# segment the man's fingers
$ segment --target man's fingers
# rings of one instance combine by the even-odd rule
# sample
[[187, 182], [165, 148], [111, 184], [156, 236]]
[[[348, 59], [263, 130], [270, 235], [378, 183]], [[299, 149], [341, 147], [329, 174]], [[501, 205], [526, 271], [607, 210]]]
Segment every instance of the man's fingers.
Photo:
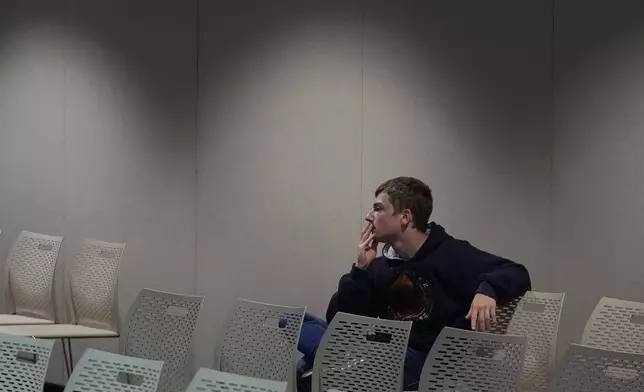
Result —
[[370, 233], [373, 228], [373, 224], [369, 222], [363, 229], [361, 232], [360, 237], [361, 241], [362, 240], [365, 238], [368, 233]]
[[486, 309], [486, 315], [485, 330], [486, 332], [490, 330], [492, 321], [492, 308], [490, 307]]
[[371, 244], [373, 240], [374, 234], [372, 233], [365, 239], [359, 245], [359, 247], [364, 250], [368, 250], [371, 246]]
[[471, 326], [472, 330], [476, 330], [477, 329], [478, 313], [476, 310], [472, 310], [470, 313], [471, 317]]
[[495, 306], [491, 308], [491, 312], [492, 324], [496, 324], [497, 321], [496, 316], [496, 308]]
[[486, 327], [487, 319], [486, 311], [483, 307], [481, 310], [480, 308], [478, 319], [478, 330], [482, 332], [486, 331]]

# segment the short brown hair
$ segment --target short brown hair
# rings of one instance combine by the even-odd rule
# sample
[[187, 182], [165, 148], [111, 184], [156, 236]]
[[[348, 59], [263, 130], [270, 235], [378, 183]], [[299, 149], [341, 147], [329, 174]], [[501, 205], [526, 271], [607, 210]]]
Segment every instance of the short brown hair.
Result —
[[376, 197], [383, 192], [387, 194], [395, 212], [399, 213], [408, 208], [412, 214], [414, 227], [419, 231], [425, 231], [427, 227], [429, 219], [433, 210], [433, 199], [431, 190], [424, 182], [412, 177], [397, 177], [386, 181], [379, 186], [374, 193]]

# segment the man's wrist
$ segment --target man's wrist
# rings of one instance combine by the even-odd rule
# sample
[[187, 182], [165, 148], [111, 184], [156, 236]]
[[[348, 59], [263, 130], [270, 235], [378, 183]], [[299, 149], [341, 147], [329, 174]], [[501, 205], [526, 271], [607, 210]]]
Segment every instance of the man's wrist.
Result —
[[496, 292], [492, 286], [486, 282], [481, 282], [478, 287], [476, 293], [478, 294], [482, 294], [488, 297], [492, 298], [496, 300], [497, 298]]
[[364, 265], [362, 265], [356, 262], [356, 263], [353, 264], [353, 267], [364, 271], [368, 270], [370, 264]]

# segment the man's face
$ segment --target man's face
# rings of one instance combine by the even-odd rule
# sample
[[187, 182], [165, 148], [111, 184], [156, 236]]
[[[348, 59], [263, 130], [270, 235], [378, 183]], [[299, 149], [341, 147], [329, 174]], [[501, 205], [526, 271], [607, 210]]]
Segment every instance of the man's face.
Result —
[[391, 244], [393, 241], [402, 231], [404, 223], [404, 218], [402, 213], [395, 213], [394, 206], [390, 203], [389, 196], [383, 192], [376, 196], [372, 208], [365, 217], [365, 220], [373, 225], [374, 241]]

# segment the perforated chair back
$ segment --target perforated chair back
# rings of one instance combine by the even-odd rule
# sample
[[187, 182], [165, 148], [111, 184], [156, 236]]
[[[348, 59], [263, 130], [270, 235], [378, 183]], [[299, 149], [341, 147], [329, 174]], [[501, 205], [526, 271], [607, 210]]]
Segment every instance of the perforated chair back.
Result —
[[54, 342], [53, 340], [43, 340], [13, 335], [4, 334], [0, 334], [0, 390], [4, 392], [42, 392]]
[[571, 344], [564, 357], [559, 363], [555, 378], [551, 385], [550, 392], [631, 392], [644, 391], [644, 355], [605, 350], [580, 345]]
[[234, 374], [209, 369], [202, 368], [197, 373], [185, 392], [286, 392], [287, 388], [287, 382], [267, 380]]
[[497, 304], [496, 311], [496, 322], [491, 325], [489, 333], [506, 334], [511, 320], [513, 316], [517, 306], [522, 297], [517, 297], [506, 303], [501, 303]]
[[101, 351], [93, 349], [87, 349], [76, 366], [63, 392], [156, 392], [163, 365], [163, 361], [157, 361], [130, 357]]
[[70, 311], [71, 323], [90, 327], [118, 332], [120, 324], [118, 306], [118, 271], [127, 243], [113, 243], [98, 241], [91, 239], [83, 239], [80, 247], [69, 269], [67, 294]]
[[287, 381], [291, 386], [295, 384], [295, 367], [298, 356], [297, 345], [306, 307], [293, 307], [267, 304], [240, 299], [230, 315], [227, 327], [224, 330], [216, 355], [215, 368], [222, 371], [235, 374], [276, 381]]
[[365, 317], [338, 312], [334, 317], [323, 337], [315, 358], [312, 377], [312, 392], [325, 392], [332, 389], [349, 392], [381, 392], [401, 391], [403, 382], [403, 372], [407, 346], [412, 325], [411, 321], [395, 321]]
[[446, 327], [442, 331], [431, 349], [423, 368], [419, 385], [419, 392], [434, 391], [443, 391], [516, 392], [523, 364], [526, 346], [526, 336], [503, 335], [463, 330]]
[[53, 284], [57, 261], [63, 238], [30, 232], [22, 231], [14, 242], [8, 257], [8, 293], [7, 293], [9, 309], [19, 315], [45, 319], [55, 321], [55, 310]]
[[587, 323], [583, 334], [581, 344], [586, 346], [637, 354], [644, 354], [644, 303], [627, 301], [605, 297], [599, 301]]
[[187, 360], [198, 317], [204, 297], [163, 292], [144, 288], [139, 294], [129, 312], [126, 331], [121, 334], [121, 352], [125, 355], [141, 358], [164, 361], [164, 365], [159, 384], [158, 392], [183, 392], [189, 381], [187, 369]]
[[528, 338], [524, 364], [520, 382], [520, 390], [526, 392], [544, 392], [548, 390], [550, 378], [556, 368], [556, 348], [559, 325], [565, 294], [561, 293], [543, 293], [530, 291], [525, 294], [516, 308], [507, 330], [507, 334], [514, 335], [524, 335]]

